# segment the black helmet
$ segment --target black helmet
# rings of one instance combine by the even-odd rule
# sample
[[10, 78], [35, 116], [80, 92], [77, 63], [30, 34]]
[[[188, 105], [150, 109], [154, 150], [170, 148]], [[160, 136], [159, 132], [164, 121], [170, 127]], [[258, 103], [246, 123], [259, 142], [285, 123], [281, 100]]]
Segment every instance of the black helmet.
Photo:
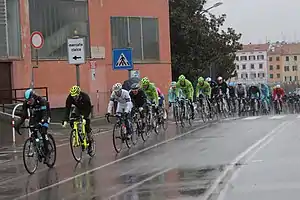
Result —
[[141, 86], [137, 83], [133, 83], [131, 86], [131, 89], [134, 90], [141, 88], [139, 87]]

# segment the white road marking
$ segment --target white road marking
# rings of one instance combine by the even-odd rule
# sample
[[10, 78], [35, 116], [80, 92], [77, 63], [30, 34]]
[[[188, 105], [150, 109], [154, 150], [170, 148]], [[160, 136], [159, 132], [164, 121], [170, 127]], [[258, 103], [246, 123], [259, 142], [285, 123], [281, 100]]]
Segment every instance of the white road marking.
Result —
[[250, 116], [252, 117], [248, 117], [241, 120], [253, 120], [261, 118], [261, 116]]
[[287, 116], [285, 115], [276, 115], [268, 118], [271, 119], [281, 119]]
[[289, 123], [285, 121], [285, 122], [280, 123], [277, 127], [272, 130], [266, 135], [262, 138], [256, 142], [240, 154], [231, 162], [231, 164], [227, 166], [223, 172], [216, 180], [212, 186], [207, 190], [202, 199], [204, 200], [208, 200], [213, 194], [217, 192], [218, 193], [219, 186], [222, 181], [229, 173], [233, 171], [236, 165], [237, 164], [244, 158], [257, 148], [260, 149], [260, 147], [264, 145], [264, 142], [268, 143], [268, 139], [272, 138], [273, 135], [281, 128], [287, 125]]
[[[88, 170], [82, 173], [70, 177], [53, 184], [45, 187], [26, 194], [17, 198], [15, 198], [15, 200], [22, 199], [24, 198], [40, 192], [51, 188], [61, 184], [63, 184], [74, 179], [86, 174], [89, 174], [93, 172], [109, 166], [114, 164], [132, 157], [147, 151], [166, 143], [170, 142], [179, 138], [183, 137], [187, 135], [203, 128], [207, 127], [210, 124], [206, 124], [202, 126], [201, 126], [182, 134], [169, 139], [156, 144], [148, 147], [129, 155], [116, 160], [100, 166], [90, 170]], [[165, 171], [165, 170], [161, 172], [159, 173], [161, 173]]]

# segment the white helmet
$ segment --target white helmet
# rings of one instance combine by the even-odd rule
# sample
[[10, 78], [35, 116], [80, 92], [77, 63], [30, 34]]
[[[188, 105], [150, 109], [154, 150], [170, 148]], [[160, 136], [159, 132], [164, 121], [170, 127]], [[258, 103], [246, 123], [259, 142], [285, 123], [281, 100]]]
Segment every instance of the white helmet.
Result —
[[120, 91], [122, 88], [122, 84], [121, 83], [117, 83], [113, 85], [112, 90], [116, 92]]
[[209, 77], [207, 77], [206, 80], [207, 82], [211, 82], [211, 78]]
[[216, 79], [219, 81], [223, 80], [224, 79], [220, 76]]
[[280, 85], [278, 84], [274, 87], [279, 88], [280, 88]]

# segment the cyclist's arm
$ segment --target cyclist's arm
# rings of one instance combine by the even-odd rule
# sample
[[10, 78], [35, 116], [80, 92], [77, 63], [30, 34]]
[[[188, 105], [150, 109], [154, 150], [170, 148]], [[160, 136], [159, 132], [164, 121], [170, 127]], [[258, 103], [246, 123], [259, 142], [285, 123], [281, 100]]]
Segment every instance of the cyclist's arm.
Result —
[[126, 104], [125, 113], [129, 113], [131, 109], [132, 101], [131, 103], [131, 98], [128, 91], [124, 91], [125, 95], [124, 93], [124, 98], [126, 102]]
[[72, 103], [73, 105], [73, 100], [70, 94], [69, 94], [66, 100], [66, 104], [65, 108], [66, 108], [64, 120], [68, 120], [70, 114]]
[[20, 121], [18, 122], [20, 125], [24, 123], [25, 120], [28, 116], [28, 107], [26, 102], [24, 102], [22, 106], [22, 112]]
[[158, 94], [156, 89], [155, 86], [152, 85], [151, 89], [152, 91], [152, 96], [153, 94], [155, 104], [158, 105]]
[[111, 113], [112, 111], [112, 109], [114, 105], [114, 98], [115, 100], [114, 91], [111, 95], [110, 100], [108, 104], [107, 113]]
[[207, 84], [207, 92], [206, 92], [208, 97], [211, 98], [211, 88], [209, 84]]
[[[141, 97], [143, 101], [143, 104], [146, 105], [147, 103], [147, 97], [144, 91], [142, 90], [140, 90], [141, 94]], [[132, 100], [132, 99], [131, 98], [131, 100]]]
[[199, 91], [201, 90], [201, 87], [198, 83], [196, 86], [196, 98], [200, 97], [199, 96], [199, 92], [200, 93]]
[[188, 85], [188, 97], [192, 102], [193, 100], [194, 92], [194, 88], [191, 82], [189, 82]]
[[85, 93], [82, 93], [83, 102], [85, 103], [83, 114], [86, 115], [83, 117], [88, 117], [90, 114], [92, 110], [92, 105], [89, 95]]
[[48, 102], [44, 99], [42, 97], [38, 97], [38, 99], [40, 103], [41, 107], [40, 106], [40, 110], [42, 117], [42, 119], [46, 122], [48, 122], [49, 115], [47, 114], [49, 113], [48, 108]]

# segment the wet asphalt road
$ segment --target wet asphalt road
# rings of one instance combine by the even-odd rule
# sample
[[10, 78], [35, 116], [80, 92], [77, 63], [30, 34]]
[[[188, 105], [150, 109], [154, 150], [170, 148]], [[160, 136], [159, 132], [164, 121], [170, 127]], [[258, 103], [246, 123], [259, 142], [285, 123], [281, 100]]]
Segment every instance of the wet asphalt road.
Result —
[[[44, 200], [68, 199], [72, 200], [91, 199], [95, 200], [110, 199], [137, 199], [141, 200], [174, 199], [274, 199], [282, 199], [283, 195], [292, 194], [296, 196], [297, 182], [300, 178], [296, 172], [300, 163], [297, 158], [298, 149], [300, 137], [297, 133], [297, 125], [300, 121], [296, 115], [278, 116], [250, 117], [243, 119], [230, 120], [205, 125], [197, 122], [193, 127], [182, 130], [171, 124], [167, 132], [159, 135], [152, 134], [148, 141], [144, 144], [140, 141], [138, 146], [128, 151], [123, 151], [120, 155], [116, 155], [113, 148], [111, 132], [106, 130], [96, 137], [97, 147], [97, 156], [90, 160], [88, 156], [79, 164], [75, 163], [68, 144], [63, 144], [62, 136], [54, 136], [57, 140], [61, 141], [57, 150], [57, 161], [55, 167], [50, 170], [41, 164], [34, 175], [29, 176], [23, 166], [21, 152], [0, 154], [0, 194], [0, 199], [28, 199], [32, 200], [39, 199]], [[281, 196], [275, 192], [282, 191]]]

